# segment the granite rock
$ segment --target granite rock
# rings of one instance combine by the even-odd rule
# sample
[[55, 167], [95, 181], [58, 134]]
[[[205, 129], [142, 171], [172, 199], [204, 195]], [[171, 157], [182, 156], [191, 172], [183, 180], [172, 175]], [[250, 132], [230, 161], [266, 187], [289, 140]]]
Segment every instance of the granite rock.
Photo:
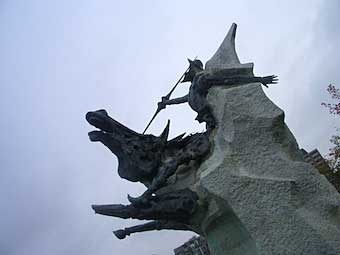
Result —
[[218, 87], [210, 89], [207, 99], [211, 106], [218, 125], [211, 136], [212, 146], [211, 156], [202, 164], [199, 170], [199, 179], [195, 186], [203, 201], [208, 201], [207, 211], [197, 216], [196, 229], [206, 237], [214, 255], [225, 254], [259, 254], [263, 255], [282, 254], [334, 255], [340, 252], [340, 195], [324, 176], [320, 175], [314, 167], [304, 162], [296, 141], [294, 137], [284, 122], [284, 112], [269, 100], [263, 91], [260, 84], [254, 83], [230, 88], [224, 88]]

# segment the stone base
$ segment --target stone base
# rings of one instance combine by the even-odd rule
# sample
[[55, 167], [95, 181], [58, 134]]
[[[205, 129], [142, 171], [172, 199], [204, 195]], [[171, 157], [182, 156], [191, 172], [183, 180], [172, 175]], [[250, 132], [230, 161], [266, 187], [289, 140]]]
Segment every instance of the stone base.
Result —
[[340, 254], [340, 195], [333, 186], [310, 165], [304, 162], [296, 141], [284, 122], [284, 113], [267, 98], [259, 84], [250, 84], [231, 88], [213, 88], [209, 91], [208, 100], [212, 107], [218, 126], [212, 137], [213, 149], [210, 158], [203, 163], [199, 171], [200, 177], [196, 187], [202, 199], [208, 201], [209, 206], [203, 219], [198, 220], [198, 229], [207, 239], [211, 250], [214, 255], [227, 254], [259, 254], [263, 255], [284, 254], [294, 255], [299, 254], [318, 255], [322, 254], [333, 255]]

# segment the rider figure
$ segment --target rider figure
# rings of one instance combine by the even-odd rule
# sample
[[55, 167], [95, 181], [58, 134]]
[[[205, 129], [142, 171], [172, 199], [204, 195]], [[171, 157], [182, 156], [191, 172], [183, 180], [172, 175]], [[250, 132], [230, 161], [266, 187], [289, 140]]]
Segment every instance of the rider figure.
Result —
[[165, 109], [167, 105], [179, 104], [188, 102], [191, 108], [198, 113], [196, 120], [200, 122], [206, 122], [208, 130], [214, 128], [216, 124], [212, 114], [211, 109], [206, 99], [208, 89], [214, 86], [230, 86], [258, 82], [267, 87], [267, 84], [274, 84], [278, 82], [277, 76], [272, 75], [263, 77], [255, 77], [248, 74], [237, 74], [236, 69], [225, 69], [214, 71], [208, 71], [203, 69], [203, 65], [201, 61], [197, 59], [193, 60], [188, 59], [190, 65], [188, 70], [185, 74], [182, 82], [192, 82], [188, 94], [182, 97], [171, 99], [162, 98], [162, 101], [157, 104], [160, 109]]

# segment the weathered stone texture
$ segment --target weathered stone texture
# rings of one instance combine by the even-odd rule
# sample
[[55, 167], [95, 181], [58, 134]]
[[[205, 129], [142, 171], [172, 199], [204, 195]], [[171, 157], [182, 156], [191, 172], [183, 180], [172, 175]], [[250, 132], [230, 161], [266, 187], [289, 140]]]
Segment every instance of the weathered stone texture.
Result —
[[204, 162], [200, 169], [201, 176], [197, 188], [206, 199], [215, 202], [215, 207], [209, 206], [207, 215], [201, 222], [201, 230], [206, 236], [213, 254], [258, 254], [265, 255], [282, 254], [331, 255], [340, 254], [340, 196], [333, 186], [310, 165], [304, 162], [294, 137], [284, 122], [284, 113], [267, 98], [259, 84], [254, 83], [231, 88], [213, 88], [209, 90], [208, 99], [218, 124], [217, 128], [212, 136], [213, 146], [210, 158]]

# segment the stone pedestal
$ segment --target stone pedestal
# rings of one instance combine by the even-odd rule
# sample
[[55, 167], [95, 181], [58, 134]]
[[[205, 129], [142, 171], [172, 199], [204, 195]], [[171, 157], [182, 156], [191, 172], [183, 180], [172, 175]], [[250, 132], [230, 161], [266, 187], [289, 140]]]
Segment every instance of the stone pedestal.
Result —
[[213, 110], [218, 126], [211, 137], [213, 143], [211, 155], [201, 166], [199, 170], [199, 180], [195, 186], [203, 200], [209, 201], [207, 210], [197, 222], [199, 231], [206, 237], [213, 255], [242, 254], [251, 254], [272, 255], [277, 254], [288, 255], [333, 255], [340, 254], [340, 195], [332, 185], [309, 164], [304, 162], [294, 137], [284, 122], [284, 112], [271, 102], [264, 93], [260, 84], [255, 83], [229, 88], [211, 88], [207, 98]]

